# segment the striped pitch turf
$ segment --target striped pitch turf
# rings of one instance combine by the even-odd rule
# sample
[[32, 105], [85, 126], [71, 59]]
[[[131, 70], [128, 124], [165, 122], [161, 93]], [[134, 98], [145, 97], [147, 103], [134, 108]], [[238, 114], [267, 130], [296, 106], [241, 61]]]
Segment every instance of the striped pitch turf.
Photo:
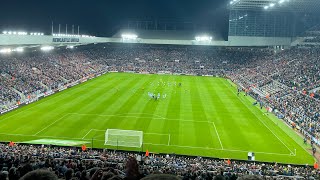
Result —
[[[188, 155], [195, 155], [224, 158], [241, 159], [245, 160], [249, 151], [255, 152], [256, 160], [263, 161], [302, 164], [311, 164], [315, 161], [308, 152], [309, 146], [303, 144], [303, 140], [280, 120], [252, 105], [253, 98], [236, 95], [236, 87], [226, 79], [210, 77], [162, 75], [147, 75], [120, 73], [110, 73], [51, 96], [7, 114], [0, 116], [0, 140], [5, 141], [27, 142], [48, 140], [49, 142], [62, 140], [80, 142], [86, 142], [88, 147], [109, 148], [115, 148], [127, 150], [143, 151], [148, 150], [155, 153], [172, 153]], [[104, 135], [107, 128], [112, 129], [139, 130], [144, 132], [143, 146], [139, 148], [109, 147], [104, 146]], [[166, 94], [166, 98], [161, 97], [158, 101], [153, 100], [148, 97], [148, 92]]]

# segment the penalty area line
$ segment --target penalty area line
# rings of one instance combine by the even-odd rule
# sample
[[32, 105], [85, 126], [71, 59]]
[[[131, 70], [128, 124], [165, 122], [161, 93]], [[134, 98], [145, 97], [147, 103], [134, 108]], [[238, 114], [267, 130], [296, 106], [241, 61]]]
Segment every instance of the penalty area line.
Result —
[[224, 150], [221, 140], [219, 134], [217, 130], [214, 122], [212, 122], [213, 125], [216, 133], [219, 141], [220, 143], [221, 149]]
[[106, 131], [104, 130], [95, 129], [91, 129], [81, 138], [84, 139], [85, 139], [86, 136], [92, 132], [90, 131]]
[[93, 130], [91, 129], [81, 138], [83, 139], [89, 134], [91, 134], [89, 133]]
[[65, 114], [65, 115], [58, 119], [53, 122], [39, 131], [33, 135], [35, 135], [35, 136], [42, 132], [43, 131], [50, 127], [54, 124], [62, 119], [68, 115], [70, 114]]

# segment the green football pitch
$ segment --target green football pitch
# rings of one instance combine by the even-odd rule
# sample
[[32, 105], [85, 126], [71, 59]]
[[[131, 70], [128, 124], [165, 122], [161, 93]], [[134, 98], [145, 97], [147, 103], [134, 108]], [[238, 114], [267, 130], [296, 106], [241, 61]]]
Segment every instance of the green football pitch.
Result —
[[[257, 161], [278, 162], [296, 164], [314, 164], [314, 158], [309, 154], [310, 146], [303, 144], [303, 139], [277, 118], [256, 106], [252, 105], [253, 99], [242, 94], [237, 97], [235, 85], [223, 78], [192, 76], [154, 75], [147, 75], [124, 73], [109, 73], [23, 107], [4, 115], [0, 116], [0, 140], [41, 144], [49, 144], [79, 146], [85, 144], [89, 147], [141, 151], [147, 151], [157, 153], [173, 153], [177, 154], [246, 160], [249, 152], [254, 152]], [[143, 143], [141, 147], [135, 148], [116, 146], [104, 146], [105, 133], [107, 129], [115, 129], [143, 131]], [[159, 100], [154, 100], [148, 96], [148, 92], [162, 95]]]

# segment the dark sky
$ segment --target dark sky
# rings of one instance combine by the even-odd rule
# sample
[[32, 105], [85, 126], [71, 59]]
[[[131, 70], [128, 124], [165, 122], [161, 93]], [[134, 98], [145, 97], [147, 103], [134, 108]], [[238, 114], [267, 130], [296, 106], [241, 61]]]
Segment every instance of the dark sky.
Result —
[[71, 24], [80, 25], [82, 33], [100, 36], [110, 36], [117, 31], [117, 29], [131, 19], [162, 19], [180, 21], [190, 21], [210, 25], [215, 23], [216, 31], [226, 34], [228, 21], [228, 15], [227, 8], [228, 0], [140, 0], [2, 0], [0, 7], [0, 31], [5, 30], [15, 30], [36, 31], [51, 33], [51, 22], [53, 21], [56, 26], [55, 28], [57, 31], [59, 23], [63, 25], [65, 30], [65, 24], [69, 24], [71, 30]]

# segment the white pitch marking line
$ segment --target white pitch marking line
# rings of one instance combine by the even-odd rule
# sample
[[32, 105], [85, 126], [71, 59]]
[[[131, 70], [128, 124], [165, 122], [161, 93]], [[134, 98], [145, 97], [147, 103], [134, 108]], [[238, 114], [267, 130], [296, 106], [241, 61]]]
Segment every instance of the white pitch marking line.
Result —
[[213, 125], [216, 133], [219, 141], [220, 143], [221, 149], [223, 150], [224, 149], [220, 138], [219, 134], [217, 130], [214, 122], [212, 122]]
[[152, 117], [148, 117], [132, 116], [126, 116], [115, 114], [115, 115], [99, 114], [90, 114], [74, 113], [68, 113], [71, 115], [75, 115], [88, 116], [92, 116], [109, 117], [121, 117], [128, 118], [129, 117], [133, 118], [150, 119], [150, 118], [155, 119], [161, 119], [161, 120], [165, 119], [169, 121], [174, 121], [189, 122], [206, 123], [208, 123], [208, 121], [202, 121], [188, 120], [178, 119], [162, 118]]
[[[182, 148], [199, 149], [207, 149], [211, 150], [226, 151], [237, 152], [241, 152], [246, 153], [250, 151], [251, 150], [238, 150], [226, 149], [212, 148], [206, 147], [202, 147], [186, 146], [173, 145], [157, 144], [149, 143], [145, 143], [143, 144], [148, 144], [156, 146], [166, 146]], [[257, 152], [255, 151], [256, 154], [264, 154], [273, 155], [290, 156], [294, 156], [296, 155], [286, 154], [275, 153], [263, 152]]]
[[[0, 135], [20, 136], [34, 137], [43, 138], [61, 138], [73, 140], [90, 140], [92, 139], [88, 139], [74, 138], [66, 137], [48, 136], [38, 136], [34, 135], [20, 134], [14, 134], [0, 133]], [[143, 144], [148, 144], [158, 146], [169, 146], [181, 148], [201, 149], [208, 149], [215, 150], [219, 150], [221, 151], [222, 149], [214, 148], [203, 147], [185, 146], [174, 145], [158, 144], [149, 143], [145, 143]], [[260, 152], [256, 152], [254, 153], [265, 154], [276, 155], [291, 156], [295, 156], [297, 155], [282, 154], [278, 153]], [[223, 150], [223, 151], [240, 152], [248, 152], [251, 150], [245, 150], [247, 151], [241, 150], [223, 149]], [[94, 140], [97, 141], [105, 141], [103, 140]], [[92, 130], [94, 130], [93, 128]]]
[[168, 140], [168, 147], [170, 145], [171, 135], [169, 133]]
[[94, 129], [90, 129], [82, 138], [83, 139]]
[[51, 126], [62, 119], [66, 116], [70, 114], [65, 114], [65, 115], [58, 119], [52, 123], [45, 127], [41, 130], [34, 134], [35, 135], [37, 135]]
[[169, 134], [155, 133], [143, 133], [143, 134], [156, 135], [168, 136]]
[[[248, 105], [243, 102], [241, 98], [239, 98], [241, 103], [246, 106], [257, 119], [259, 119], [260, 122], [274, 135], [285, 147], [289, 150], [291, 154], [294, 154], [291, 149], [289, 149], [287, 145], [271, 130], [260, 118], [261, 117], [259, 117], [251, 110], [252, 109], [248, 107]], [[234, 92], [228, 88], [227, 89], [229, 90], [233, 93], [235, 94], [235, 92]], [[224, 84], [226, 87], [228, 86], [224, 83]]]

